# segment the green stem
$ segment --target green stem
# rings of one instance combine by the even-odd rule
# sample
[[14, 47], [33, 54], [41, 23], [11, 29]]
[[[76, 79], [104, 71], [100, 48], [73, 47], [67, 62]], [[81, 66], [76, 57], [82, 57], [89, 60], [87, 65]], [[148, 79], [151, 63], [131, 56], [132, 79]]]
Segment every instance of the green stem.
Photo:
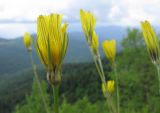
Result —
[[105, 78], [106, 80], [103, 68], [102, 62], [100, 58], [100, 54], [97, 59], [98, 61], [98, 63], [100, 67], [102, 75], [102, 79], [103, 81], [102, 82], [106, 83], [106, 82]]
[[46, 111], [46, 113], [50, 113], [49, 112], [45, 98], [42, 90], [41, 83], [40, 83], [38, 75], [36, 69], [36, 65], [34, 64], [33, 57], [31, 52], [29, 52], [29, 54], [32, 66], [35, 77], [36, 81], [38, 85], [39, 90], [41, 95], [42, 100]]
[[[90, 46], [90, 50], [92, 54], [94, 62], [96, 66], [98, 72], [101, 79], [102, 83], [106, 84], [106, 80], [103, 68], [102, 62], [100, 56], [99, 51], [97, 51], [97, 54], [94, 54], [94, 53], [91, 47]], [[109, 93], [106, 93], [105, 96], [107, 102], [110, 109], [111, 113], [116, 113], [116, 110], [114, 105], [113, 100]]]
[[59, 100], [59, 86], [57, 85], [53, 85], [53, 89], [54, 99], [54, 113], [59, 113], [59, 105], [58, 100], [59, 102], [58, 98]]
[[160, 67], [158, 65], [157, 68], [158, 76], [159, 88], [159, 96], [160, 94]]
[[95, 55], [92, 49], [92, 47], [90, 47], [90, 50], [92, 54], [94, 62], [96, 66], [98, 72], [101, 79], [102, 83], [106, 83], [105, 77], [103, 69], [103, 67], [100, 57], [99, 51], [98, 50], [96, 55]]
[[120, 109], [119, 98], [119, 85], [117, 72], [116, 65], [114, 62], [113, 67], [116, 79], [116, 93], [117, 99], [116, 97], [117, 101], [116, 99], [117, 107], [117, 113], [120, 113]]
[[108, 103], [108, 106], [110, 106], [110, 110], [112, 113], [116, 113], [115, 104], [114, 106], [112, 95], [111, 95], [107, 92], [105, 95], [107, 103]]
[[94, 58], [94, 62], [96, 66], [98, 72], [100, 76], [102, 82], [105, 83], [105, 80], [103, 76], [102, 75], [102, 70], [101, 72], [102, 68], [100, 68], [100, 67], [95, 56], [93, 56]]

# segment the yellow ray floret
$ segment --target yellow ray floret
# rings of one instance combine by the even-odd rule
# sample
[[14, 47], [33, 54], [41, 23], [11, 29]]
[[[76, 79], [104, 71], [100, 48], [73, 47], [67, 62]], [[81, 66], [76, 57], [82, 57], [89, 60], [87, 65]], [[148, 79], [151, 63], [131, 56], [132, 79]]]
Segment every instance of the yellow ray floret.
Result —
[[98, 39], [98, 37], [95, 31], [94, 30], [92, 37], [92, 41], [91, 46], [94, 52], [95, 50], [95, 53], [98, 49], [99, 44]]
[[106, 84], [102, 83], [102, 90], [105, 95], [108, 91], [110, 93], [114, 92], [115, 87], [115, 83], [114, 80], [109, 80], [109, 82], [108, 80]]
[[114, 62], [115, 61], [116, 49], [116, 41], [114, 40], [107, 40], [103, 42], [102, 45], [104, 51], [106, 55], [106, 56], [110, 62]]
[[37, 24], [37, 37], [36, 41], [37, 49], [39, 56], [42, 62], [46, 67], [49, 70], [56, 68], [58, 68], [62, 63], [65, 56], [68, 44], [67, 30], [67, 26], [66, 22], [63, 26], [61, 23], [62, 19], [62, 16], [58, 14], [50, 14], [52, 15], [45, 16], [41, 15], [38, 17]]
[[82, 24], [82, 28], [84, 32], [86, 39], [87, 37], [87, 42], [90, 43], [91, 43], [92, 38], [92, 34], [93, 34], [96, 23], [96, 20], [93, 14], [90, 12], [85, 11], [81, 9], [80, 12], [80, 19]]
[[147, 48], [148, 51], [153, 62], [154, 61], [160, 60], [159, 59], [159, 43], [155, 32], [151, 25], [148, 21], [143, 21], [145, 22], [141, 22], [141, 26], [144, 38]]
[[24, 34], [24, 43], [25, 47], [29, 50], [31, 50], [31, 45], [32, 43], [30, 34], [27, 32]]

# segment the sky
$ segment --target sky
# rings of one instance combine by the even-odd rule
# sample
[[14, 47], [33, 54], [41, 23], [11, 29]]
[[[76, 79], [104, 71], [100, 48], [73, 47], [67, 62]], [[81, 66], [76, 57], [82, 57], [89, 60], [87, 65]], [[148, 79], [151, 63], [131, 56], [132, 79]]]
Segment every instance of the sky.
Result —
[[22, 36], [26, 31], [31, 33], [35, 33], [36, 31], [36, 22], [38, 15], [47, 15], [51, 13], [58, 13], [63, 14], [63, 21], [65, 21], [69, 23], [69, 31], [80, 30], [79, 10], [82, 9], [90, 11], [96, 16], [98, 26], [106, 26], [110, 25], [117, 26], [122, 26], [126, 27], [131, 26], [139, 26], [140, 22], [141, 21], [145, 20], [149, 20], [152, 24], [158, 26], [160, 22], [160, 18], [159, 14], [160, 8], [160, 0], [0, 0], [0, 37], [9, 38], [15, 38], [19, 36]]

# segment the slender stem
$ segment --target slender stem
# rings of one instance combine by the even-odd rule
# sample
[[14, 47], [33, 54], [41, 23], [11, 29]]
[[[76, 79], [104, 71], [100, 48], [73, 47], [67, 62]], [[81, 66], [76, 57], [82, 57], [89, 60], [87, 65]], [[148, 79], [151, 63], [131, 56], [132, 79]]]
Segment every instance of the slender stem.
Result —
[[93, 58], [94, 61], [98, 72], [102, 82], [105, 83], [106, 83], [105, 77], [102, 64], [100, 57], [99, 51], [97, 51], [97, 55], [95, 55], [92, 49], [92, 47], [90, 47], [90, 50], [92, 54]]
[[116, 97], [117, 101], [116, 99], [117, 107], [117, 113], [120, 113], [120, 109], [119, 98], [119, 85], [117, 72], [116, 65], [117, 64], [113, 63], [113, 67], [116, 79], [116, 93], [117, 99]]
[[59, 113], [59, 105], [58, 101], [60, 100], [58, 100], [59, 96], [58, 98], [59, 94], [59, 86], [57, 85], [53, 85], [53, 89], [54, 99], [54, 113]]
[[42, 90], [41, 84], [39, 80], [38, 73], [37, 75], [36, 65], [34, 64], [33, 57], [31, 52], [29, 52], [29, 54], [32, 66], [35, 77], [36, 81], [38, 85], [39, 90], [41, 95], [42, 100], [46, 111], [46, 113], [50, 113], [49, 112], [45, 98]]
[[102, 75], [102, 71], [100, 70], [102, 70], [99, 66], [97, 60], [95, 56], [92, 56], [95, 58], [93, 58], [98, 72], [102, 82], [105, 83], [105, 80], [103, 76]]
[[105, 83], [106, 83], [106, 80], [103, 68], [102, 62], [100, 58], [100, 55], [98, 55], [97, 60], [98, 63], [101, 71], [102, 76], [101, 74], [102, 78], [102, 82]]
[[[102, 62], [100, 56], [99, 52], [98, 50], [96, 55], [95, 55], [91, 47], [90, 46], [90, 50], [92, 54], [93, 58], [94, 61], [98, 72], [101, 79], [102, 83], [106, 84], [106, 80], [103, 68]], [[111, 112], [112, 113], [116, 113], [116, 110], [114, 105], [113, 100], [111, 96], [107, 91], [105, 95], [104, 94], [105, 97]]]
[[105, 81], [105, 76], [103, 68], [102, 62], [100, 58], [100, 56], [99, 54], [98, 61], [98, 62], [100, 66], [103, 78]]
[[158, 80], [159, 84], [159, 96], [160, 94], [160, 67], [158, 66], [157, 66], [158, 78], [159, 82]]
[[114, 105], [112, 96], [107, 92], [105, 95], [107, 103], [108, 103], [109, 106], [110, 104], [111, 111], [112, 113], [116, 113], [116, 110]]

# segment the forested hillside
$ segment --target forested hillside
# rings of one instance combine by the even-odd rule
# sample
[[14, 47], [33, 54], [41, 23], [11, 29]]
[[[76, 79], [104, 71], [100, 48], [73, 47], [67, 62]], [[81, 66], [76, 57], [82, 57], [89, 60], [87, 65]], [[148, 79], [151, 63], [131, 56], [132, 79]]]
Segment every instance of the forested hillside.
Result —
[[[128, 34], [124, 38], [121, 43], [123, 48], [117, 55], [116, 61], [117, 63], [117, 71], [120, 78], [120, 101], [121, 111], [124, 113], [159, 113], [160, 109], [159, 107], [160, 101], [158, 90], [158, 82], [156, 70], [152, 64], [148, 56], [147, 51], [144, 45], [142, 35], [138, 30], [134, 29], [132, 30], [128, 30]], [[96, 70], [95, 65], [91, 62], [86, 63], [73, 63], [65, 64], [63, 68], [63, 78], [60, 92], [61, 102], [61, 113], [71, 113], [80, 112], [89, 113], [93, 113], [93, 108], [95, 113], [106, 110], [105, 102], [103, 96], [101, 92], [101, 88], [100, 79]], [[34, 113], [33, 112], [43, 113], [43, 108], [40, 102], [40, 98], [36, 92], [36, 83], [33, 84], [33, 79], [34, 77], [31, 69], [27, 69], [24, 71], [15, 74], [11, 76], [13, 77], [1, 76], [0, 83], [1, 88], [0, 89], [0, 112], [5, 113], [10, 113], [11, 111], [17, 113]], [[46, 74], [44, 69], [40, 66], [38, 70], [40, 77], [44, 79], [44, 91], [48, 99], [49, 106], [52, 106], [51, 100], [52, 98], [51, 88], [46, 83]], [[104, 57], [103, 59], [103, 64], [105, 72], [107, 79], [115, 78], [110, 65]], [[84, 96], [85, 98], [81, 100]], [[16, 107], [16, 110], [13, 109]], [[64, 101], [62, 101], [62, 97]]]

